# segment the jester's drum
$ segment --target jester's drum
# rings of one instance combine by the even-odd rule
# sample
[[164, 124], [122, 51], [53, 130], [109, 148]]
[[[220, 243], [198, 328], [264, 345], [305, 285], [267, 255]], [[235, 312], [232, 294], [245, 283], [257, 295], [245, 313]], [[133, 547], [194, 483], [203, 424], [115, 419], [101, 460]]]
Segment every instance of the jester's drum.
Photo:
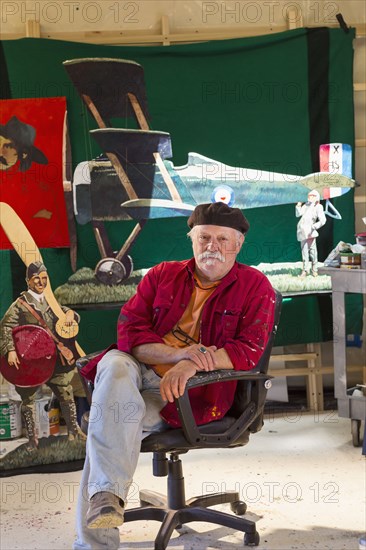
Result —
[[53, 373], [57, 357], [57, 349], [54, 341], [44, 328], [31, 324], [29, 325], [15, 327], [12, 332], [15, 349], [20, 362], [19, 368], [9, 365], [6, 356], [0, 358], [0, 371], [6, 380], [15, 385], [21, 387], [33, 387], [41, 385], [50, 379]]

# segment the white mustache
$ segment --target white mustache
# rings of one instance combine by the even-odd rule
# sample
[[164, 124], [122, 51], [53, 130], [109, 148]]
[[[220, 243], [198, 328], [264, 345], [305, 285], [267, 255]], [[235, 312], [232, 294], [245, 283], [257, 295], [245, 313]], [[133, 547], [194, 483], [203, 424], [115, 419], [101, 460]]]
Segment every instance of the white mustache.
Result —
[[207, 251], [200, 254], [199, 253], [198, 259], [199, 261], [206, 260], [208, 261], [212, 259], [216, 259], [223, 263], [225, 262], [225, 257], [219, 252], [209, 252]]

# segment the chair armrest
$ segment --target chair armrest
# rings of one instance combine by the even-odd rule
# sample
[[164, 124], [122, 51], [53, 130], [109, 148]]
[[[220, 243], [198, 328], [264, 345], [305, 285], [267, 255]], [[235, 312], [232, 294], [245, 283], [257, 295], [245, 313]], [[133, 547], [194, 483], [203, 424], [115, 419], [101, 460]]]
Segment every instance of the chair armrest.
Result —
[[243, 371], [224, 369], [220, 369], [222, 370], [217, 370], [208, 372], [204, 371], [199, 372], [194, 376], [187, 381], [186, 389], [190, 389], [196, 387], [213, 383], [237, 380], [268, 380], [274, 377], [261, 373], [256, 370], [250, 371]]
[[[270, 386], [269, 380], [274, 377], [255, 371], [237, 371], [224, 369], [208, 372], [200, 372], [188, 380], [184, 394], [175, 400], [175, 402], [185, 436], [191, 445], [196, 445], [208, 447], [215, 446], [220, 442], [221, 447], [228, 446], [233, 444], [243, 432], [247, 431], [260, 414], [261, 416], [267, 390]], [[256, 389], [251, 396], [255, 395], [257, 399], [251, 399], [239, 417], [229, 426], [223, 428], [223, 433], [208, 433], [215, 428], [216, 421], [202, 426], [197, 426], [193, 413], [188, 393], [189, 389], [218, 382], [239, 381], [243, 380], [255, 383]]]
[[[244, 371], [228, 370], [227, 369], [207, 372], [200, 372], [188, 380], [186, 386], [184, 394], [180, 398], [175, 399], [175, 403], [186, 439], [193, 445], [208, 446], [217, 446], [218, 441], [223, 446], [228, 446], [234, 442], [242, 433], [248, 429], [261, 412], [265, 397], [268, 382], [272, 377], [256, 370], [250, 371]], [[194, 418], [188, 392], [189, 389], [214, 383], [232, 381], [244, 381], [256, 382], [256, 389], [257, 399], [251, 400], [242, 413], [230, 426], [221, 433], [208, 433], [212, 432], [215, 422], [198, 427]], [[96, 358], [101, 352], [99, 351], [80, 358], [76, 362], [77, 368], [79, 372], [88, 362]], [[90, 404], [94, 386], [92, 382], [84, 378], [80, 373], [81, 378]]]

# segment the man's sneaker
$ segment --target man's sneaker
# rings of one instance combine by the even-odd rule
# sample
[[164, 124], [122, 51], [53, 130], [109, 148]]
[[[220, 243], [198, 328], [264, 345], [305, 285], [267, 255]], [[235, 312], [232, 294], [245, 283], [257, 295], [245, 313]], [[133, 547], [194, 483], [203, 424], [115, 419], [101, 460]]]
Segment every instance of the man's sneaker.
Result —
[[308, 273], [304, 270], [303, 269], [300, 275], [298, 275], [299, 278], [303, 278], [307, 277]]
[[114, 528], [123, 524], [124, 518], [124, 505], [122, 500], [117, 496], [109, 492], [98, 492], [91, 498], [89, 508], [86, 517], [87, 527], [91, 529], [108, 528]]

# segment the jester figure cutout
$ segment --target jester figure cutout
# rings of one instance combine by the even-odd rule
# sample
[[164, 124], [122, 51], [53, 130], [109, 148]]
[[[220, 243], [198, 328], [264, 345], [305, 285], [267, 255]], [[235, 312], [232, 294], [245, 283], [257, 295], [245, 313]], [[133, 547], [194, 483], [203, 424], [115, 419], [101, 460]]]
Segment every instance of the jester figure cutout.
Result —
[[[27, 290], [10, 306], [0, 323], [1, 344], [0, 349], [0, 373], [13, 386], [22, 399], [21, 410], [28, 441], [20, 444], [0, 460], [0, 471], [9, 470], [48, 463], [49, 457], [54, 462], [54, 453], [49, 450], [57, 444], [58, 460], [62, 462], [85, 458], [85, 437], [78, 424], [72, 382], [79, 377], [75, 367], [75, 360], [85, 354], [75, 340], [78, 330], [79, 316], [73, 311], [59, 305], [53, 293], [46, 268], [39, 250], [30, 232], [14, 210], [8, 204], [0, 202], [0, 218], [2, 228], [26, 266], [26, 274]], [[38, 390], [43, 384], [47, 385], [58, 399], [67, 429], [67, 436], [38, 438], [35, 427], [35, 403]]]
[[65, 316], [62, 338], [57, 333], [59, 319], [51, 308], [44, 293], [48, 283], [47, 269], [40, 260], [29, 264], [26, 271], [27, 290], [10, 306], [0, 323], [1, 344], [0, 349], [2, 375], [14, 385], [16, 390], [22, 399], [21, 411], [28, 440], [28, 449], [36, 449], [39, 443], [35, 426], [35, 401], [38, 389], [44, 384], [49, 387], [58, 400], [67, 428], [69, 440], [80, 439], [87, 439], [78, 426], [77, 419], [76, 405], [74, 400], [72, 383], [75, 373], [75, 350], [65, 338], [66, 334], [75, 334], [80, 316], [69, 308], [62, 308]]

